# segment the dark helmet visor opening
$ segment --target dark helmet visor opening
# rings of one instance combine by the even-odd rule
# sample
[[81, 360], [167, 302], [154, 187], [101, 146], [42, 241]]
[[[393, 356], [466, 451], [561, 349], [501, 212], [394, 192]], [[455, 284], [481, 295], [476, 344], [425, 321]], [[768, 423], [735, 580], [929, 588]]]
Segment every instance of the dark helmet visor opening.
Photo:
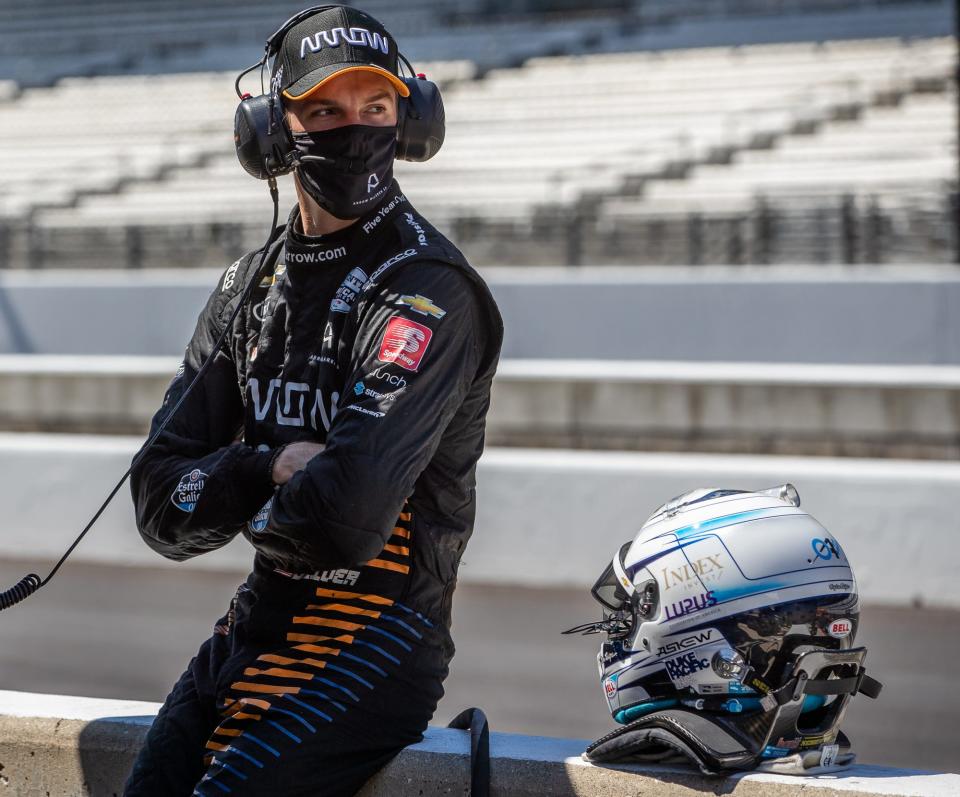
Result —
[[[597, 580], [591, 590], [592, 596], [602, 605], [612, 611], [620, 611], [629, 600], [629, 595], [617, 576], [611, 561]], [[622, 567], [624, 558], [632, 543], [632, 540], [622, 545], [617, 554]]]

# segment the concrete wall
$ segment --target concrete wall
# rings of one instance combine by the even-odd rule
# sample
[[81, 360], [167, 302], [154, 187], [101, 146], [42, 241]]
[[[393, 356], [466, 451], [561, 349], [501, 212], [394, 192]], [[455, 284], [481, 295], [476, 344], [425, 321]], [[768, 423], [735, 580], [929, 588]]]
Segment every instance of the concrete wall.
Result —
[[[659, 766], [596, 767], [579, 758], [588, 740], [542, 738], [492, 732], [490, 736], [491, 796], [496, 797], [611, 797], [637, 793], [650, 797], [680, 797], [696, 793], [735, 793], [740, 797], [790, 797], [801, 793], [818, 797], [946, 797], [960, 793], [960, 776], [860, 765], [828, 777], [794, 777], [752, 773], [725, 778], [706, 777], [688, 768]], [[0, 691], [0, 786], [9, 797], [106, 797], [119, 794], [135, 755], [159, 706], [155, 704]], [[430, 726], [422, 742], [406, 749], [363, 788], [359, 797], [429, 797], [469, 792], [469, 733]]]
[[[960, 463], [847, 459], [489, 449], [483, 456], [478, 473], [479, 507], [475, 534], [464, 557], [461, 575], [463, 581], [534, 586], [567, 585], [589, 587], [622, 543], [633, 536], [653, 509], [670, 498], [697, 486], [763, 488], [789, 481], [797, 485], [805, 507], [840, 539], [853, 563], [865, 602], [904, 605], [914, 602], [960, 608], [960, 581], [956, 577], [956, 556], [960, 525], [954, 502], [960, 491]], [[1, 434], [0, 439], [0, 501], [4, 514], [0, 548], [2, 558], [57, 560], [126, 468], [140, 441], [131, 438], [14, 434]], [[73, 555], [77, 560], [155, 566], [165, 562], [142, 543], [135, 529], [128, 492], [124, 489]], [[242, 571], [250, 567], [253, 551], [241, 537], [225, 548], [178, 566]]]
[[556, 446], [609, 449], [860, 456], [956, 458], [960, 453], [960, 368], [948, 366], [901, 366], [576, 360], [505, 360], [498, 371], [488, 423], [488, 440], [495, 445]]
[[[487, 429], [488, 444], [634, 450], [661, 450], [941, 458], [960, 456], [960, 366], [870, 366], [746, 363], [556, 360], [503, 360], [495, 382]], [[112, 355], [0, 355], [0, 429], [16, 431], [144, 434], [177, 365], [177, 358]]]
[[[579, 358], [790, 362], [960, 364], [960, 272], [951, 268], [818, 267], [762, 268], [677, 268], [490, 269], [485, 271], [506, 321], [505, 358]], [[196, 317], [220, 275], [208, 271], [172, 270], [143, 272], [19, 272], [0, 275], [0, 352], [37, 353], [181, 354]]]

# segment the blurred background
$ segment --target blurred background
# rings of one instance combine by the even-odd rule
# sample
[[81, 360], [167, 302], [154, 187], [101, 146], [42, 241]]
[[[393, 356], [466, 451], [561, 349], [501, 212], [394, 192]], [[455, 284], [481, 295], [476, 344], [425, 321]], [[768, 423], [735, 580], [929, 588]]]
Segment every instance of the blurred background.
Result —
[[[355, 4], [382, 20], [416, 68], [441, 85], [447, 112], [447, 142], [430, 163], [397, 165], [396, 175], [413, 204], [459, 245], [488, 280], [505, 316], [506, 338], [479, 475], [479, 514], [455, 603], [456, 660], [436, 720], [444, 722], [468, 704], [483, 706], [495, 730], [593, 739], [612, 727], [595, 671], [596, 638], [562, 638], [560, 630], [599, 616], [587, 590], [617, 549], [661, 502], [696, 486], [760, 488], [791, 480], [811, 512], [841, 539], [859, 575], [869, 670], [887, 686], [879, 702], [856, 699], [845, 724], [863, 761], [958, 772], [956, 671], [960, 652], [960, 523], [952, 506], [960, 484], [960, 229], [956, 3], [942, 0], [441, 0], [364, 0]], [[44, 576], [124, 470], [146, 431], [203, 304], [225, 266], [265, 240], [272, 210], [265, 185], [248, 177], [235, 160], [232, 137], [236, 73], [259, 59], [265, 38], [300, 7], [285, 0], [0, 0], [0, 530], [0, 576], [7, 587], [32, 569]], [[0, 614], [0, 689], [160, 700], [225, 609], [253, 554], [242, 540], [181, 567], [161, 561], [139, 541], [125, 489], [55, 580], [23, 605]], [[283, 178], [281, 213], [293, 204], [292, 183]], [[242, 87], [260, 91], [255, 72]]]

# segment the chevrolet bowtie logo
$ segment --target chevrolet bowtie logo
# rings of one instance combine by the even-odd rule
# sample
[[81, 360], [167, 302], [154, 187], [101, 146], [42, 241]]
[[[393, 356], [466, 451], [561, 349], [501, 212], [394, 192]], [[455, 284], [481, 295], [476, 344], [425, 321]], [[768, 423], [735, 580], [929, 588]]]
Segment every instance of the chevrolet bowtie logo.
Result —
[[403, 295], [397, 300], [397, 304], [409, 306], [413, 311], [423, 315], [429, 315], [439, 319], [445, 315], [446, 311], [437, 306], [431, 299], [418, 294], [415, 296]]

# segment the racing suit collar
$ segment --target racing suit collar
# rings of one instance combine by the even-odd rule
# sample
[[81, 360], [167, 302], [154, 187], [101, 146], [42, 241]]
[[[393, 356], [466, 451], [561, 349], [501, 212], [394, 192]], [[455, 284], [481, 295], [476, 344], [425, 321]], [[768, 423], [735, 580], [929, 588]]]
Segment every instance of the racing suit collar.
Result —
[[307, 254], [305, 258], [287, 258], [306, 263], [315, 263], [322, 266], [324, 262], [332, 264], [347, 260], [362, 251], [369, 250], [371, 244], [391, 227], [385, 221], [388, 217], [399, 214], [400, 205], [406, 205], [407, 201], [395, 178], [381, 202], [369, 212], [347, 227], [332, 233], [318, 236], [309, 236], [304, 233], [299, 205], [294, 205], [288, 217], [285, 235], [287, 252]]

